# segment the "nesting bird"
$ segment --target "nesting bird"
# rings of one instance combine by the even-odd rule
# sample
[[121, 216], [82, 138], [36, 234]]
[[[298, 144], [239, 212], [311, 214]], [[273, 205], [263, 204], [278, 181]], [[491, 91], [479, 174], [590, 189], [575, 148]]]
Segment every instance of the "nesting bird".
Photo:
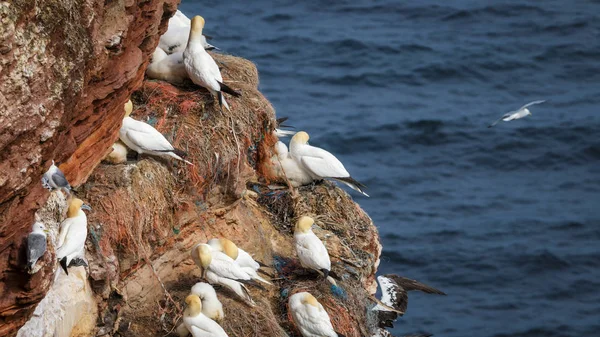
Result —
[[205, 22], [201, 16], [196, 16], [192, 19], [187, 46], [183, 54], [184, 64], [187, 72], [192, 82], [209, 90], [212, 94], [216, 94], [219, 100], [219, 104], [229, 110], [230, 109], [223, 95], [224, 92], [233, 96], [238, 97], [242, 95], [224, 84], [219, 68], [212, 57], [207, 53], [202, 44], [202, 32]]
[[110, 163], [115, 164], [125, 163], [127, 160], [127, 155], [128, 151], [126, 146], [120, 141], [116, 141], [112, 146], [112, 151], [108, 154], [106, 156], [103, 160]]
[[183, 63], [183, 52], [178, 52], [168, 55], [165, 51], [158, 47], [157, 47], [152, 55], [151, 63], [148, 66], [146, 70], [146, 75], [151, 79], [163, 80], [175, 84], [181, 84], [190, 79]]
[[67, 215], [67, 218], [61, 223], [57, 246], [56, 255], [60, 262], [61, 266], [68, 276], [68, 267], [73, 259], [80, 257], [83, 257], [86, 238], [87, 238], [87, 218], [83, 210], [92, 210], [89, 206], [84, 204], [83, 201], [77, 198], [70, 199]]
[[55, 164], [54, 160], [52, 160], [52, 164], [48, 170], [44, 174], [42, 178], [42, 185], [46, 188], [50, 190], [61, 189], [65, 190], [69, 195], [70, 193], [71, 187], [64, 174]]
[[46, 250], [47, 246], [47, 230], [42, 222], [35, 222], [32, 227], [32, 232], [28, 235], [27, 244], [27, 269], [30, 274], [35, 273], [34, 269], [39, 258], [42, 257]]
[[253, 259], [250, 254], [249, 254], [242, 249], [238, 247], [231, 240], [224, 238], [219, 239], [215, 238], [208, 241], [208, 243], [214, 251], [223, 253], [235, 261], [236, 264], [253, 279], [266, 284], [271, 285], [273, 284], [258, 275], [257, 272], [260, 268], [260, 264]]
[[171, 157], [189, 164], [194, 165], [181, 157], [187, 155], [184, 151], [174, 148], [166, 138], [162, 134], [149, 124], [135, 120], [129, 116], [133, 109], [133, 105], [130, 99], [125, 105], [125, 116], [119, 132], [120, 139], [126, 146], [140, 154], [148, 154], [161, 157]]
[[282, 141], [278, 141], [275, 146], [276, 155], [271, 160], [272, 165], [275, 169], [275, 173], [278, 177], [287, 178], [290, 183], [293, 187], [297, 187], [309, 184], [313, 182], [312, 176], [297, 163], [290, 155], [287, 147]]
[[537, 100], [526, 104], [517, 110], [509, 112], [505, 114], [500, 118], [488, 126], [488, 128], [495, 126], [497, 123], [501, 121], [501, 120], [506, 122], [523, 118], [527, 116], [531, 115], [531, 113], [528, 107], [545, 102], [545, 100]]
[[289, 151], [290, 155], [298, 164], [302, 168], [315, 180], [321, 180], [327, 178], [338, 180], [353, 189], [368, 197], [368, 195], [363, 190], [366, 186], [352, 178], [341, 162], [333, 155], [327, 151], [317, 147], [314, 147], [308, 144], [309, 136], [306, 132], [300, 131], [293, 136], [290, 142]]
[[296, 251], [302, 266], [306, 268], [314, 270], [326, 278], [328, 277], [331, 269], [331, 264], [328, 252], [325, 246], [319, 238], [313, 233], [312, 228], [314, 221], [311, 217], [303, 216], [297, 222], [294, 231], [294, 238]]
[[300, 292], [291, 296], [289, 300], [289, 309], [296, 325], [304, 337], [344, 337], [343, 335], [335, 331], [332, 325], [328, 314], [314, 296], [307, 292]]
[[381, 288], [382, 294], [380, 302], [372, 309], [378, 312], [379, 328], [389, 327], [393, 327], [393, 323], [399, 315], [403, 315], [406, 311], [408, 303], [408, 292], [417, 290], [425, 293], [432, 294], [446, 295], [444, 292], [416, 281], [393, 274], [379, 275], [377, 280]]
[[[201, 313], [220, 324], [224, 318], [223, 307], [217, 296], [214, 288], [210, 284], [202, 282], [197, 282], [191, 289], [191, 294], [198, 296], [200, 298], [202, 306]], [[182, 337], [188, 336], [189, 332], [184, 322], [177, 327], [177, 334]]]
[[184, 312], [183, 319], [185, 326], [192, 335], [194, 337], [226, 337], [228, 336], [221, 326], [219, 324], [202, 313], [202, 303], [198, 295], [192, 294], [186, 297], [186, 302], [187, 306]]
[[[174, 16], [170, 18], [167, 31], [160, 37], [158, 48], [160, 48], [168, 54], [183, 52], [186, 47], [188, 40], [191, 23], [191, 20], [184, 14], [180, 11], [178, 9]], [[219, 49], [207, 42], [208, 37], [201, 35], [200, 42], [205, 50], [208, 50]]]

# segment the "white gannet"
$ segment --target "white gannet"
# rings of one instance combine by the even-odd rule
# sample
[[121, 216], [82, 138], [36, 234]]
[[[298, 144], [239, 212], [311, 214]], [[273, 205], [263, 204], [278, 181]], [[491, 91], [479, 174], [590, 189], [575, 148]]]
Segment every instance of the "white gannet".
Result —
[[313, 182], [312, 176], [292, 158], [289, 154], [287, 146], [282, 141], [278, 141], [275, 146], [276, 155], [271, 160], [277, 175], [282, 178], [287, 178], [293, 187], [297, 187], [309, 184]]
[[526, 109], [530, 106], [538, 104], [545, 102], [545, 100], [537, 100], [526, 104], [517, 110], [509, 112], [505, 114], [500, 118], [492, 123], [493, 124], [488, 125], [488, 128], [495, 126], [497, 123], [501, 121], [501, 120], [506, 122], [518, 119], [520, 119], [529, 115], [531, 115], [530, 109]]
[[200, 299], [197, 295], [192, 294], [187, 296], [185, 301], [187, 305], [183, 316], [183, 321], [186, 327], [193, 337], [226, 337], [228, 336], [221, 326], [216, 322], [206, 316], [202, 313], [202, 303]]
[[157, 47], [152, 55], [152, 59], [146, 70], [146, 75], [151, 79], [156, 79], [166, 81], [175, 84], [181, 84], [190, 79], [183, 63], [183, 52], [178, 52], [168, 55], [160, 48]]
[[326, 248], [322, 242], [313, 232], [311, 228], [315, 222], [311, 217], [303, 216], [297, 222], [294, 231], [294, 238], [296, 251], [302, 266], [316, 271], [320, 274], [327, 278], [331, 269], [330, 257]]
[[359, 182], [352, 178], [341, 162], [333, 155], [327, 151], [317, 147], [314, 147], [308, 144], [309, 136], [306, 132], [300, 131], [293, 136], [290, 142], [289, 151], [292, 158], [312, 176], [314, 180], [319, 180], [329, 178], [337, 180], [368, 197], [368, 195], [362, 190], [366, 187]]
[[52, 164], [48, 170], [44, 174], [42, 178], [42, 185], [46, 188], [50, 190], [59, 189], [64, 189], [69, 195], [70, 193], [71, 187], [64, 174], [55, 164], [54, 160], [52, 160]]
[[253, 259], [248, 253], [235, 245], [231, 240], [224, 238], [219, 239], [215, 238], [208, 241], [208, 243], [214, 251], [223, 253], [235, 261], [241, 268], [245, 272], [253, 279], [270, 285], [273, 284], [264, 279], [257, 274], [257, 270], [260, 268], [260, 264]]
[[126, 146], [140, 154], [145, 153], [162, 157], [171, 157], [183, 161], [188, 164], [193, 165], [190, 161], [185, 160], [180, 156], [185, 156], [185, 152], [181, 150], [174, 148], [166, 138], [152, 126], [143, 122], [135, 120], [129, 116], [132, 111], [133, 107], [130, 99], [125, 105], [125, 109], [126, 113], [121, 127], [119, 133], [120, 139]]
[[32, 227], [32, 232], [28, 235], [27, 244], [27, 268], [29, 273], [32, 274], [35, 272], [36, 263], [40, 257], [42, 257], [46, 250], [47, 246], [47, 230], [42, 222], [35, 222]]
[[[160, 37], [158, 48], [160, 48], [168, 54], [183, 52], [188, 42], [189, 32], [191, 24], [191, 20], [184, 14], [180, 11], [178, 9], [174, 16], [170, 18], [167, 31]], [[215, 49], [218, 50], [220, 49], [208, 43], [207, 41], [210, 37], [203, 35], [200, 38], [201, 43], [205, 50], [211, 50]]]
[[126, 146], [119, 140], [113, 144], [112, 147], [112, 151], [108, 154], [106, 156], [103, 160], [110, 163], [114, 164], [125, 163], [127, 160], [127, 155], [128, 151]]
[[393, 323], [399, 315], [402, 316], [406, 311], [408, 303], [408, 291], [418, 290], [430, 294], [446, 295], [444, 292], [416, 281], [393, 274], [379, 275], [377, 278], [382, 294], [381, 299], [372, 310], [378, 311], [378, 325], [380, 328], [393, 327]]
[[187, 46], [183, 54], [184, 64], [187, 72], [192, 82], [209, 90], [212, 94], [216, 94], [219, 100], [219, 104], [223, 106], [228, 110], [230, 109], [224, 97], [223, 92], [234, 96], [238, 98], [241, 94], [224, 84], [219, 68], [213, 59], [202, 46], [200, 39], [204, 25], [204, 19], [200, 16], [195, 16], [192, 20], [191, 27], [189, 33], [189, 38]]
[[92, 210], [89, 206], [84, 204], [83, 201], [77, 198], [72, 198], [68, 206], [67, 218], [61, 223], [57, 246], [56, 254], [64, 271], [68, 275], [68, 267], [70, 263], [74, 258], [83, 257], [86, 238], [87, 238], [87, 218], [83, 210]]
[[284, 117], [276, 119], [276, 122], [277, 126], [275, 130], [275, 135], [279, 138], [281, 138], [294, 135], [296, 133], [295, 131], [283, 129], [284, 128], [294, 128], [291, 126], [282, 124], [289, 118], [287, 117]]
[[[197, 282], [191, 289], [190, 293], [199, 297], [202, 305], [202, 314], [219, 323], [224, 319], [224, 314], [222, 304], [217, 297], [215, 289], [209, 283]], [[185, 337], [190, 333], [183, 322], [175, 329], [180, 337]]]
[[335, 331], [332, 325], [328, 314], [314, 296], [307, 292], [300, 292], [291, 296], [289, 300], [289, 308], [296, 326], [304, 337], [343, 337], [343, 335]]

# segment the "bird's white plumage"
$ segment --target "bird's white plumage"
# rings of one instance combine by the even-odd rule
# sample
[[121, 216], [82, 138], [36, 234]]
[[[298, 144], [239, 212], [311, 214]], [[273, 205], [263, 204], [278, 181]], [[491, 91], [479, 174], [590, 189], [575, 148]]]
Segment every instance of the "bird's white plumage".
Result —
[[243, 284], [237, 281], [220, 276], [209, 270], [208, 270], [205, 277], [207, 282], [214, 285], [220, 285], [229, 289], [233, 292], [238, 296], [253, 306], [255, 305], [247, 290]]
[[221, 321], [224, 317], [224, 313], [222, 304], [218, 298], [215, 290], [210, 284], [202, 282], [197, 282], [191, 289], [191, 293], [199, 296], [202, 302], [202, 313], [208, 317], [216, 321]]
[[221, 326], [218, 323], [201, 313], [197, 314], [199, 315], [193, 316], [189, 316], [185, 314], [184, 315], [183, 321], [189, 332], [190, 331], [193, 337], [226, 337], [228, 336]]
[[52, 164], [42, 177], [42, 183], [44, 187], [51, 190], [56, 189], [63, 189], [68, 192], [71, 188], [71, 187], [63, 173], [55, 164], [54, 160], [52, 160]]
[[[191, 20], [180, 11], [178, 10], [174, 16], [169, 20], [168, 29], [160, 38], [158, 47], [160, 48], [168, 54], [170, 54], [184, 51], [188, 42]], [[212, 49], [216, 48], [207, 42], [206, 38], [203, 34], [200, 38], [200, 42], [204, 49]]]
[[531, 114], [530, 110], [527, 108], [533, 105], [540, 104], [545, 102], [545, 100], [537, 100], [528, 103], [524, 105], [517, 110], [512, 111], [505, 114], [497, 120], [492, 123], [487, 127], [491, 127], [495, 125], [502, 120], [506, 122], [523, 118]]
[[32, 227], [32, 232], [28, 235], [27, 256], [28, 267], [30, 272], [32, 272], [38, 259], [45, 253], [47, 246], [47, 242], [46, 229], [43, 223], [39, 222], [35, 222]]
[[316, 302], [316, 306], [312, 304], [307, 303], [305, 299], [308, 293], [304, 292], [300, 292], [291, 296], [289, 300], [289, 305], [292, 316], [296, 325], [304, 337], [336, 337], [338, 336], [332, 325], [328, 314], [320, 303]]
[[128, 151], [126, 146], [120, 141], [116, 141], [112, 146], [112, 150], [103, 160], [107, 162], [109, 162], [115, 164], [123, 163], [127, 161], [127, 155]]
[[[392, 307], [394, 306], [396, 301], [395, 294], [392, 290], [396, 285], [394, 282], [386, 277], [380, 275], [377, 278], [377, 280], [381, 289], [382, 296], [381, 297], [381, 302], [386, 305]], [[377, 304], [373, 310], [382, 310], [386, 311], [390, 309], [388, 309], [378, 304]]]
[[149, 78], [154, 79], [163, 80], [175, 84], [180, 84], [189, 79], [187, 72], [183, 63], [183, 52], [178, 52], [168, 55], [160, 48], [157, 47], [152, 56], [152, 60], [146, 70], [146, 74]]
[[277, 175], [282, 178], [287, 178], [292, 186], [296, 187], [309, 184], [313, 182], [312, 176], [292, 158], [289, 154], [287, 146], [282, 141], [278, 141], [275, 146], [277, 155], [271, 160], [276, 170]]
[[67, 218], [61, 223], [57, 247], [56, 255], [59, 260], [66, 256], [67, 260], [66, 263], [68, 267], [71, 260], [76, 257], [82, 257], [84, 253], [85, 243], [87, 236], [87, 218], [84, 212], [80, 209], [75, 217], [71, 217]]
[[331, 270], [331, 264], [328, 252], [325, 246], [319, 238], [309, 229], [305, 234], [298, 231], [294, 232], [294, 238], [296, 250], [300, 261], [303, 267], [312, 269], [318, 271], [320, 274], [322, 269]]

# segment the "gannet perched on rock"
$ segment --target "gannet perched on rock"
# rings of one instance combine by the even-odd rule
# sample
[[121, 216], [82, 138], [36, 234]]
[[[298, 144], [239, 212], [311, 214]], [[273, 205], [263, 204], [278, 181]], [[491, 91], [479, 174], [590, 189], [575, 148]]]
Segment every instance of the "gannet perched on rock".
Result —
[[106, 156], [103, 160], [110, 163], [115, 164], [125, 163], [127, 160], [127, 155], [128, 151], [126, 146], [119, 140], [113, 144], [112, 147], [112, 151], [108, 154]]
[[406, 311], [408, 303], [408, 292], [418, 290], [430, 294], [446, 295], [444, 292], [416, 281], [393, 274], [379, 275], [377, 280], [381, 288], [382, 296], [380, 302], [371, 310], [378, 311], [379, 328], [389, 327], [393, 327], [393, 323], [399, 315], [403, 315]]
[[228, 110], [230, 109], [223, 95], [223, 91], [238, 98], [241, 94], [224, 84], [219, 68], [211, 56], [206, 51], [201, 43], [202, 31], [205, 21], [201, 16], [196, 16], [192, 19], [187, 46], [183, 54], [184, 64], [191, 81], [209, 90], [212, 94], [216, 94], [219, 100], [219, 104], [223, 106]]
[[183, 63], [183, 52], [178, 52], [168, 55], [162, 49], [157, 47], [152, 55], [152, 59], [146, 70], [146, 74], [148, 78], [162, 80], [175, 84], [180, 84], [189, 79], [187, 72]]
[[219, 324], [202, 313], [202, 303], [199, 297], [194, 294], [192, 294], [186, 297], [186, 301], [187, 307], [184, 312], [183, 319], [185, 326], [192, 335], [194, 337], [226, 337], [228, 336], [221, 326]]
[[273, 156], [271, 163], [275, 169], [276, 175], [282, 178], [287, 178], [293, 187], [297, 187], [309, 184], [313, 182], [313, 177], [290, 156], [287, 146], [282, 141], [278, 141], [275, 146], [276, 156]]
[[245, 272], [253, 279], [270, 285], [273, 284], [256, 274], [260, 267], [260, 264], [253, 259], [249, 254], [240, 248], [237, 247], [231, 240], [224, 238], [219, 239], [215, 238], [208, 241], [208, 243], [214, 251], [223, 253], [235, 261], [241, 268]]
[[341, 334], [336, 332], [332, 325], [328, 314], [314, 296], [307, 292], [300, 292], [291, 296], [289, 300], [289, 308], [296, 326], [304, 337], [345, 337]]
[[369, 196], [362, 190], [366, 187], [359, 182], [352, 178], [341, 162], [332, 154], [320, 148], [308, 145], [309, 136], [305, 131], [300, 131], [293, 136], [290, 142], [289, 150], [291, 156], [305, 171], [311, 175], [314, 180], [319, 180], [329, 178], [337, 180], [345, 184], [366, 196]]
[[[191, 23], [191, 20], [184, 14], [180, 11], [178, 9], [174, 16], [170, 18], [167, 31], [160, 37], [158, 48], [160, 48], [168, 54], [183, 52], [186, 47], [188, 40]], [[207, 37], [201, 34], [200, 41], [205, 50], [208, 50], [219, 49], [207, 42]]]
[[135, 120], [129, 116], [134, 106], [130, 99], [125, 105], [125, 109], [126, 113], [119, 133], [120, 140], [130, 148], [140, 154], [147, 153], [155, 156], [166, 157], [171, 157], [186, 162], [187, 164], [194, 165], [190, 162], [180, 157], [187, 155], [184, 151], [174, 148], [166, 138], [152, 126], [143, 122]]
[[505, 114], [500, 118], [488, 126], [488, 128], [495, 126], [498, 122], [502, 121], [501, 120], [506, 122], [522, 118], [531, 115], [531, 113], [528, 107], [534, 105], [543, 103], [546, 100], [537, 100], [526, 104], [517, 110], [509, 112]]
[[87, 218], [83, 210], [92, 210], [89, 206], [84, 204], [83, 201], [77, 198], [70, 199], [67, 215], [67, 218], [61, 223], [57, 246], [56, 255], [60, 262], [61, 266], [68, 276], [68, 266], [74, 258], [83, 257], [86, 238], [87, 238]]
[[46, 188], [50, 190], [61, 189], [65, 190], [69, 195], [70, 193], [71, 187], [64, 174], [55, 164], [54, 160], [52, 160], [52, 164], [48, 170], [44, 174], [42, 178], [42, 185]]
[[294, 238], [296, 251], [302, 266], [316, 271], [323, 276], [327, 278], [331, 269], [330, 257], [326, 248], [320, 239], [313, 233], [312, 228], [314, 221], [311, 217], [303, 216], [297, 222], [294, 231]]
[[[202, 308], [201, 312], [206, 316], [211, 319], [219, 323], [224, 319], [224, 314], [222, 304], [219, 300], [216, 294], [215, 290], [210, 284], [202, 282], [197, 282], [191, 289], [191, 294], [198, 296], [201, 300]], [[177, 332], [179, 336], [183, 337], [187, 336], [189, 332], [183, 323], [177, 327]]]
[[42, 222], [35, 222], [32, 227], [32, 232], [28, 235], [27, 246], [27, 269], [30, 274], [36, 273], [35, 272], [36, 263], [40, 257], [42, 257], [46, 250], [47, 246], [47, 230]]

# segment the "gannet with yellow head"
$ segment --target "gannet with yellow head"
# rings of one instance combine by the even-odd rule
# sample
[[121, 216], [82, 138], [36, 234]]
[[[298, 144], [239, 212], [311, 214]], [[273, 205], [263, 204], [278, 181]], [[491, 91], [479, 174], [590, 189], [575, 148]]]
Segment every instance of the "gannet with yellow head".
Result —
[[228, 336], [221, 326], [219, 324], [202, 313], [202, 303], [200, 297], [192, 293], [191, 295], [187, 296], [185, 301], [187, 305], [183, 317], [183, 322], [185, 326], [192, 335], [194, 337], [226, 337]]
[[331, 323], [330, 317], [323, 307], [312, 294], [305, 292], [300, 292], [290, 296], [289, 302], [289, 309], [296, 326], [304, 337], [343, 337], [343, 335], [335, 331]]
[[[191, 20], [178, 9], [174, 16], [170, 18], [167, 31], [160, 37], [158, 48], [160, 48], [168, 54], [181, 53], [185, 50], [188, 40], [191, 23]], [[202, 35], [200, 39], [202, 45], [205, 50], [220, 50], [206, 41], [209, 37]]]
[[223, 253], [235, 261], [252, 279], [271, 285], [271, 283], [258, 275], [256, 271], [260, 268], [260, 264], [253, 259], [250, 255], [230, 240], [226, 238], [215, 238], [208, 241], [208, 243], [214, 251]]
[[328, 277], [331, 269], [331, 264], [328, 252], [325, 246], [319, 238], [313, 233], [312, 228], [314, 224], [314, 219], [307, 216], [303, 216], [296, 223], [294, 231], [294, 238], [296, 251], [302, 266], [316, 271], [326, 278]]
[[201, 16], [196, 16], [191, 20], [191, 24], [187, 46], [183, 54], [184, 64], [188, 74], [192, 82], [209, 90], [212, 94], [216, 94], [219, 100], [219, 104], [223, 106], [228, 110], [230, 109], [223, 95], [223, 91], [238, 98], [241, 94], [224, 84], [219, 68], [211, 56], [206, 51], [202, 45], [201, 39], [205, 21]]
[[61, 223], [57, 246], [56, 255], [60, 262], [61, 266], [68, 276], [68, 270], [67, 268], [72, 260], [79, 257], [83, 259], [84, 255], [85, 242], [87, 237], [87, 218], [83, 210], [92, 210], [89, 206], [84, 204], [82, 200], [77, 198], [72, 198], [69, 203], [67, 218]]
[[341, 162], [332, 154], [327, 151], [317, 147], [312, 146], [308, 144], [309, 136], [306, 132], [300, 131], [293, 136], [290, 142], [290, 156], [307, 172], [311, 175], [314, 180], [328, 179], [334, 179], [343, 183], [355, 190], [368, 197], [368, 195], [362, 190], [366, 187], [359, 182], [352, 178]]
[[125, 105], [125, 116], [119, 133], [120, 139], [126, 146], [140, 154], [148, 154], [161, 157], [171, 157], [186, 162], [187, 164], [194, 165], [181, 157], [186, 155], [184, 151], [174, 148], [166, 138], [162, 134], [149, 124], [135, 120], [129, 116], [133, 109], [133, 105], [130, 99]]
[[[217, 296], [215, 289], [210, 284], [202, 282], [197, 282], [191, 289], [191, 294], [198, 296], [201, 301], [202, 308], [201, 313], [220, 324], [224, 318], [223, 307]], [[182, 337], [189, 335], [187, 328], [184, 323], [183, 323], [178, 326], [176, 330], [179, 336]]]

